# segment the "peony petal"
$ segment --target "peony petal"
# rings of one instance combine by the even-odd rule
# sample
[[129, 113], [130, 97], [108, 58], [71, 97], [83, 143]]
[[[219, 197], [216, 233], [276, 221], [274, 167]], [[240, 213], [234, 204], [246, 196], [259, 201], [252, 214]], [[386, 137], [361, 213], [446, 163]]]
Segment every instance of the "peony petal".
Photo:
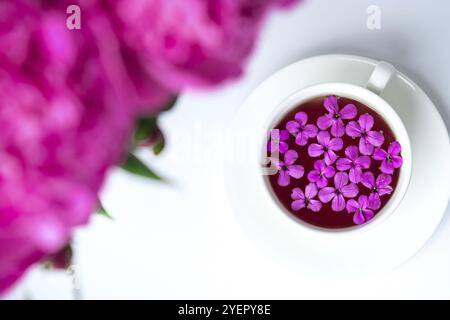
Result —
[[342, 119], [347, 119], [345, 120], [352, 119], [357, 116], [357, 109], [355, 105], [353, 104], [348, 104], [342, 108], [339, 113]]
[[357, 185], [353, 183], [350, 183], [344, 186], [340, 189], [343, 196], [347, 198], [352, 198], [357, 196], [359, 192], [359, 189]]
[[335, 169], [331, 166], [327, 166], [323, 171], [323, 175], [328, 178], [330, 178], [334, 176], [335, 174]]
[[359, 209], [359, 205], [357, 201], [353, 199], [351, 199], [347, 202], [346, 207], [347, 211], [350, 213], [352, 213], [358, 210]]
[[362, 137], [359, 142], [359, 150], [361, 154], [366, 155], [370, 155], [372, 154], [374, 150], [374, 146], [366, 141], [366, 138]]
[[355, 160], [355, 164], [360, 167], [366, 169], [370, 168], [371, 160], [369, 156], [360, 156]]
[[322, 130], [326, 130], [327, 129], [333, 124], [334, 120], [332, 116], [328, 114], [323, 116], [322, 116], [318, 118], [317, 122], [317, 126]]
[[296, 200], [292, 202], [291, 205], [292, 210], [297, 211], [305, 207], [305, 201], [303, 200]]
[[381, 173], [383, 174], [378, 175], [377, 179], [375, 184], [377, 188], [379, 188], [384, 187], [388, 185], [392, 182], [392, 178], [390, 175]]
[[334, 197], [332, 201], [332, 205], [331, 206], [333, 211], [337, 211], [337, 212], [341, 211], [345, 209], [346, 203], [344, 198], [342, 195], [338, 195]]
[[366, 195], [362, 195], [358, 198], [358, 202], [359, 208], [366, 209], [368, 205], [368, 197]]
[[315, 160], [314, 167], [315, 169], [320, 172], [324, 172], [323, 171], [326, 167], [326, 165], [324, 161], [322, 160], [317, 160], [316, 162]]
[[308, 205], [308, 209], [312, 210], [312, 211], [316, 212], [320, 211], [322, 207], [322, 203], [320, 201], [316, 200], [310, 200], [309, 204]]
[[368, 208], [376, 210], [380, 208], [381, 204], [381, 201], [379, 196], [378, 193], [371, 193], [369, 196], [368, 200], [368, 204], [367, 206]]
[[304, 200], [305, 198], [305, 196], [303, 192], [300, 188], [295, 188], [292, 190], [291, 197], [294, 200]]
[[362, 176], [362, 170], [361, 168], [357, 166], [358, 167], [354, 167], [349, 170], [349, 179], [352, 183], [356, 183], [356, 184], [361, 182]]
[[372, 219], [373, 219], [374, 215], [375, 215], [373, 211], [371, 210], [363, 210], [363, 212], [362, 212], [364, 215], [366, 219], [366, 221], [368, 221]]
[[311, 199], [313, 198], [317, 195], [318, 191], [316, 184], [312, 183], [311, 183], [307, 185], [305, 189], [305, 196], [307, 199]]
[[394, 168], [399, 168], [401, 167], [403, 162], [402, 157], [398, 156], [394, 156], [396, 155], [392, 156], [391, 155], [391, 160]]
[[318, 171], [317, 170], [313, 170], [309, 172], [307, 176], [309, 181], [312, 182], [316, 182], [321, 178]]
[[304, 112], [297, 112], [294, 117], [296, 121], [300, 124], [302, 128], [306, 125], [308, 118], [307, 114]]
[[363, 213], [358, 211], [358, 212], [355, 213], [353, 217], [353, 222], [358, 225], [363, 224], [365, 222], [365, 218], [363, 214]]
[[392, 162], [385, 160], [383, 160], [381, 166], [380, 165], [380, 170], [384, 173], [388, 174], [392, 174], [394, 172], [394, 168]]
[[401, 153], [401, 146], [399, 142], [397, 141], [393, 141], [388, 148], [388, 153], [391, 155], [397, 155]]
[[286, 165], [291, 165], [296, 161], [298, 157], [298, 153], [294, 150], [290, 150], [285, 153], [284, 158]]
[[317, 141], [318, 141], [320, 145], [328, 147], [331, 139], [330, 134], [326, 131], [320, 131], [317, 136]]
[[366, 114], [361, 115], [358, 120], [360, 127], [363, 132], [367, 132], [371, 130], [373, 126], [374, 122], [374, 118], [369, 114], [366, 113]]
[[329, 111], [331, 113], [336, 113], [340, 110], [339, 109], [337, 98], [336, 96], [328, 96], [324, 101], [324, 106], [328, 112]]
[[282, 186], [286, 186], [290, 184], [290, 176], [288, 172], [284, 170], [280, 170], [278, 178], [278, 185]]
[[359, 124], [358, 123], [354, 121], [351, 121], [347, 124], [346, 129], [346, 133], [348, 136], [356, 138], [357, 137], [361, 137], [362, 133], [362, 131]]
[[316, 136], [318, 132], [318, 128], [314, 125], [312, 124], [308, 124], [310, 125], [306, 125], [303, 131], [309, 138], [312, 138]]
[[324, 203], [328, 203], [329, 201], [335, 197], [335, 188], [329, 187], [325, 187], [318, 192], [318, 196], [320, 200]]
[[342, 120], [340, 119], [338, 119], [334, 121], [331, 127], [331, 134], [335, 137], [342, 137], [345, 133], [345, 127]]
[[384, 136], [382, 133], [375, 131], [369, 131], [367, 134], [367, 142], [368, 142], [374, 146], [377, 147], [381, 146], [384, 142]]
[[290, 176], [296, 179], [297, 179], [301, 178], [304, 174], [304, 167], [300, 165], [289, 165], [287, 168]]
[[369, 189], [373, 189], [375, 186], [375, 178], [373, 173], [371, 172], [365, 172], [364, 174], [363, 172], [361, 183], [366, 187]]
[[304, 133], [306, 132], [299, 132], [296, 137], [295, 141], [297, 145], [303, 146], [307, 144], [308, 138], [308, 136]]
[[299, 132], [300, 126], [300, 124], [296, 121], [288, 121], [286, 125], [286, 128], [288, 132], [295, 135]]
[[326, 187], [328, 185], [328, 181], [325, 177], [321, 176], [323, 177], [318, 177], [320, 178], [316, 181], [317, 187], [322, 188]]
[[334, 177], [334, 181], [336, 189], [340, 189], [339, 190], [348, 183], [348, 177], [347, 173], [343, 172], [338, 172]]
[[317, 157], [323, 154], [324, 153], [323, 146], [318, 144], [310, 144], [308, 148], [308, 154], [312, 157]]
[[358, 147], [354, 146], [350, 146], [345, 149], [345, 154], [347, 157], [349, 159], [355, 162], [359, 155]]
[[331, 150], [327, 152], [326, 151], [324, 158], [326, 164], [329, 165], [333, 164], [336, 160], [338, 158], [336, 154], [332, 151]]
[[338, 151], [342, 149], [343, 147], [343, 140], [340, 138], [332, 138], [329, 143], [328, 148], [334, 151]]
[[339, 158], [336, 163], [336, 168], [341, 171], [345, 171], [348, 170], [352, 167], [352, 161], [350, 159], [344, 158]]
[[373, 154], [373, 158], [376, 160], [385, 160], [387, 158], [388, 154], [386, 151], [380, 148], [375, 149], [375, 150]]

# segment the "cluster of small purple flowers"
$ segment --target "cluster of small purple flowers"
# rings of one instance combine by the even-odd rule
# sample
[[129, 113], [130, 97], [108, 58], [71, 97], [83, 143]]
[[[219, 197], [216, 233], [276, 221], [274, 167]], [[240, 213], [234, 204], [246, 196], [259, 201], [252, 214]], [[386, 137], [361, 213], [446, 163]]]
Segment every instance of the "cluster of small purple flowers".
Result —
[[[300, 163], [297, 151], [290, 149], [288, 142], [289, 136], [294, 135], [297, 146], [305, 146], [310, 157], [319, 159], [314, 162], [314, 169], [307, 173], [308, 183], [303, 190], [298, 187], [293, 188], [291, 195], [292, 200], [291, 207], [294, 211], [306, 208], [314, 212], [320, 212], [323, 204], [331, 202], [332, 211], [340, 212], [346, 209], [348, 213], [353, 214], [353, 220], [355, 224], [361, 224], [372, 219], [375, 214], [374, 210], [381, 209], [381, 197], [392, 193], [392, 173], [402, 165], [401, 146], [399, 142], [395, 141], [390, 144], [386, 150], [381, 148], [385, 140], [383, 133], [372, 129], [374, 125], [374, 117], [367, 113], [361, 115], [355, 120], [358, 114], [355, 104], [347, 104], [340, 110], [337, 97], [329, 96], [324, 101], [324, 106], [328, 113], [318, 118], [316, 124], [308, 123], [308, 115], [304, 112], [299, 112], [295, 114], [294, 120], [288, 121], [284, 130], [272, 130], [271, 138], [268, 144], [268, 152], [279, 152], [280, 158], [271, 157], [271, 161], [277, 169], [277, 182], [279, 186], [288, 187], [292, 179], [299, 179], [305, 175], [305, 169]], [[372, 161], [378, 161], [381, 173], [376, 177], [370, 169]], [[345, 146], [342, 138], [345, 134], [359, 142], [354, 145]], [[335, 153], [344, 149], [345, 157], [340, 157]], [[333, 178], [334, 186], [329, 186], [329, 180]], [[360, 191], [358, 185], [362, 185], [366, 192]]]

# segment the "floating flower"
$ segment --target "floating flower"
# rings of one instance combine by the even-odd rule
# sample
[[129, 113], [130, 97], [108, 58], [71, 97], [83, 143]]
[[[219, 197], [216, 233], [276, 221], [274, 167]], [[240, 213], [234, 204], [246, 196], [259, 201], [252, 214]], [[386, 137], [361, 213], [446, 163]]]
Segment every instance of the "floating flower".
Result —
[[314, 143], [309, 145], [308, 150], [308, 154], [312, 157], [318, 157], [324, 154], [325, 164], [329, 165], [333, 164], [336, 160], [337, 156], [334, 151], [340, 151], [343, 147], [343, 142], [341, 138], [331, 138], [329, 133], [326, 131], [320, 131], [317, 136], [317, 140], [319, 144]]
[[346, 205], [345, 198], [353, 198], [358, 194], [359, 190], [356, 184], [352, 183], [348, 183], [349, 179], [347, 173], [341, 172], [337, 172], [334, 178], [335, 187], [326, 187], [320, 190], [318, 194], [320, 199], [323, 203], [327, 203], [332, 201], [332, 209], [335, 211], [342, 211]]
[[313, 183], [309, 183], [305, 189], [305, 194], [300, 188], [296, 188], [292, 190], [291, 198], [294, 200], [291, 205], [291, 208], [296, 211], [306, 207], [307, 208], [315, 212], [319, 212], [322, 207], [322, 203], [318, 200], [313, 199], [315, 198], [318, 192], [317, 186]]
[[362, 224], [370, 220], [374, 217], [374, 212], [368, 208], [368, 197], [364, 195], [360, 195], [362, 196], [359, 196], [358, 201], [351, 199], [347, 202], [347, 206], [346, 207], [348, 212], [354, 214], [353, 218], [353, 222], [358, 225]]
[[365, 155], [359, 157], [358, 147], [354, 146], [350, 146], [345, 149], [345, 154], [348, 158], [341, 158], [337, 160], [336, 164], [336, 168], [341, 171], [349, 170], [349, 178], [351, 182], [356, 183], [361, 182], [362, 169], [369, 169], [371, 162], [370, 157]]
[[383, 174], [383, 173], [378, 176], [376, 181], [373, 172], [365, 172], [362, 176], [361, 183], [371, 191], [369, 196], [368, 203], [369, 208], [374, 209], [374, 210], [379, 209], [381, 205], [381, 201], [380, 197], [386, 194], [392, 193], [393, 189], [390, 185], [392, 180], [391, 176], [387, 174]]
[[285, 186], [289, 185], [290, 181], [290, 177], [297, 179], [301, 178], [304, 174], [304, 170], [303, 166], [294, 164], [298, 157], [298, 153], [293, 150], [288, 150], [284, 155], [284, 161], [277, 159], [272, 159], [272, 162], [276, 165], [278, 172], [279, 170], [278, 183], [281, 186]]
[[305, 112], [299, 112], [295, 114], [295, 121], [289, 121], [286, 125], [286, 129], [292, 134], [296, 136], [296, 144], [302, 146], [306, 145], [309, 138], [312, 138], [316, 136], [318, 132], [318, 130], [316, 126], [312, 124], [307, 124], [308, 117]]
[[347, 135], [354, 138], [359, 137], [359, 149], [362, 155], [370, 155], [374, 152], [374, 147], [379, 147], [384, 143], [384, 138], [383, 133], [371, 130], [374, 124], [374, 118], [369, 114], [364, 114], [359, 117], [358, 122], [354, 121], [349, 122], [346, 127], [346, 131]]
[[385, 150], [378, 148], [374, 151], [373, 158], [376, 160], [382, 160], [382, 165], [381, 163], [380, 169], [383, 173], [392, 174], [396, 168], [401, 168], [403, 161], [400, 155], [401, 151], [401, 146], [399, 142], [395, 141], [389, 145], [387, 153]]
[[328, 181], [327, 178], [329, 178], [333, 177], [335, 173], [335, 169], [331, 166], [327, 166], [324, 160], [318, 160], [314, 162], [314, 166], [315, 170], [313, 170], [308, 173], [308, 180], [311, 182], [316, 183], [316, 185], [320, 188], [326, 187], [328, 185]]
[[288, 145], [285, 141], [289, 138], [289, 134], [287, 130], [283, 130], [273, 129], [271, 131], [271, 138], [269, 142], [268, 143], [267, 148], [269, 152], [275, 152], [279, 151], [280, 153], [284, 153], [289, 149]]
[[357, 110], [355, 104], [348, 104], [340, 110], [336, 96], [328, 96], [324, 102], [324, 106], [329, 113], [325, 115], [318, 118], [317, 123], [318, 127], [322, 130], [325, 130], [331, 127], [331, 134], [336, 137], [342, 137], [345, 133], [345, 127], [342, 119], [353, 119], [357, 114]]

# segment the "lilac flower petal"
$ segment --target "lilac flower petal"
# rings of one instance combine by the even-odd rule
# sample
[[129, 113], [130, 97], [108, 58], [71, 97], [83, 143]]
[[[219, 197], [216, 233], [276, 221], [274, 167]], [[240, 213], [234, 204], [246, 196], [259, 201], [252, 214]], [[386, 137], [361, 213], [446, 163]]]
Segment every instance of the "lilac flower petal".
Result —
[[364, 114], [359, 117], [358, 122], [362, 131], [365, 132], [367, 132], [371, 130], [373, 126], [374, 122], [374, 118], [369, 114]]
[[341, 192], [344, 197], [348, 198], [352, 198], [357, 196], [359, 192], [359, 189], [357, 185], [353, 183], [349, 183], [341, 188]]
[[311, 183], [307, 185], [305, 189], [305, 196], [307, 199], [311, 199], [315, 197], [317, 195], [318, 191], [317, 186], [313, 183]]
[[358, 147], [354, 146], [348, 146], [345, 150], [345, 154], [347, 157], [349, 159], [355, 162], [359, 155]]
[[307, 177], [310, 182], [317, 182], [321, 177], [318, 171], [317, 170], [313, 170], [308, 173]]
[[364, 210], [363, 209], [363, 213], [366, 219], [366, 221], [368, 221], [372, 219], [373, 219], [374, 215], [375, 215], [373, 211], [371, 210], [366, 210], [368, 209]]
[[388, 153], [391, 155], [397, 155], [401, 153], [401, 146], [399, 142], [395, 141], [393, 142], [392, 142], [388, 148]]
[[304, 112], [297, 112], [294, 117], [297, 122], [303, 127], [306, 125], [308, 118], [307, 114]]
[[284, 156], [284, 160], [286, 164], [287, 165], [291, 165], [296, 161], [298, 157], [298, 153], [294, 150], [290, 150], [286, 152]]
[[355, 160], [355, 164], [360, 167], [366, 169], [370, 168], [371, 160], [369, 156], [360, 156]]
[[329, 143], [328, 148], [334, 151], [338, 151], [342, 149], [343, 147], [343, 140], [340, 138], [332, 138]]
[[297, 211], [305, 207], [305, 201], [303, 200], [296, 200], [292, 202], [291, 205], [292, 210]]
[[305, 126], [303, 132], [310, 138], [312, 138], [316, 136], [318, 132], [318, 128], [314, 125], [313, 124], [309, 124]]
[[315, 160], [314, 167], [317, 171], [322, 172], [326, 167], [326, 165], [324, 161], [322, 160], [317, 160], [316, 162]]
[[342, 195], [338, 195], [334, 197], [332, 201], [332, 205], [331, 206], [333, 211], [337, 211], [337, 212], [341, 211], [345, 209], [346, 203], [344, 198]]
[[320, 145], [329, 147], [328, 146], [331, 138], [329, 133], [326, 131], [322, 131], [318, 133], [317, 137], [317, 141], [318, 141]]
[[366, 139], [363, 137], [364, 138], [360, 138], [359, 145], [359, 150], [361, 154], [366, 155], [372, 155], [372, 154], [374, 151], [374, 147], [372, 144], [368, 143]]
[[336, 163], [336, 168], [341, 171], [345, 171], [348, 170], [352, 167], [352, 161], [350, 159], [344, 158], [339, 158]]
[[342, 137], [345, 133], [345, 127], [342, 120], [340, 119], [338, 119], [334, 121], [331, 127], [331, 134], [335, 137]]
[[278, 149], [279, 147], [279, 152], [283, 154], [287, 152], [285, 151], [288, 151], [289, 147], [287, 143], [283, 141], [280, 141], [279, 144]]
[[363, 224], [365, 222], [365, 218], [363, 214], [363, 213], [358, 211], [358, 212], [355, 213], [353, 217], [353, 222], [358, 225]]
[[380, 148], [376, 148], [373, 154], [373, 158], [376, 160], [385, 160], [387, 157], [388, 153], [384, 150]]
[[303, 192], [300, 188], [295, 188], [292, 190], [291, 197], [294, 200], [304, 200], [305, 198], [305, 196]]
[[347, 173], [343, 172], [338, 172], [334, 177], [334, 181], [336, 189], [340, 190], [340, 189], [348, 183], [348, 177]]
[[331, 166], [327, 166], [323, 171], [323, 175], [328, 178], [330, 178], [334, 176], [335, 174], [335, 169]]
[[362, 131], [360, 125], [355, 121], [351, 121], [347, 124], [346, 128], [346, 132], [348, 136], [353, 137], [359, 137], [362, 135]]
[[337, 98], [336, 96], [328, 96], [324, 101], [324, 107], [331, 113], [336, 113], [340, 110], [339, 109]]
[[368, 142], [374, 146], [377, 147], [381, 146], [384, 142], [384, 136], [382, 133], [375, 131], [369, 131], [367, 134], [367, 142]]
[[286, 125], [286, 128], [289, 133], [293, 134], [297, 134], [300, 128], [300, 124], [296, 121], [288, 121]]
[[297, 145], [303, 146], [307, 144], [308, 138], [308, 136], [304, 133], [306, 132], [299, 132], [296, 137], [295, 141]]
[[289, 175], [294, 178], [297, 179], [301, 178], [304, 174], [304, 167], [300, 165], [289, 165], [288, 168]]
[[358, 202], [359, 208], [364, 209], [366, 209], [368, 205], [368, 197], [366, 195], [362, 195], [358, 198]]
[[381, 166], [380, 165], [380, 170], [384, 173], [388, 174], [392, 174], [394, 172], [394, 168], [392, 162], [385, 160], [383, 160]]
[[317, 122], [317, 126], [322, 130], [326, 130], [327, 129], [333, 124], [334, 120], [331, 115], [327, 114], [327, 115], [322, 116], [318, 118]]
[[328, 181], [325, 177], [321, 176], [316, 182], [317, 187], [322, 188], [326, 187], [328, 185]]
[[349, 119], [353, 119], [357, 114], [357, 110], [355, 105], [353, 104], [348, 104], [342, 108], [339, 113], [340, 113], [341, 118], [344, 119], [348, 120]]
[[277, 179], [278, 185], [282, 186], [286, 186], [290, 184], [290, 176], [288, 172], [283, 170], [282, 169], [279, 173], [278, 180]]
[[357, 201], [353, 199], [351, 199], [347, 202], [346, 207], [347, 211], [350, 213], [352, 213], [358, 210], [359, 209], [359, 205]]
[[394, 168], [400, 168], [402, 165], [403, 161], [401, 156], [397, 156], [393, 155], [395, 156], [391, 156], [391, 160]]
[[362, 171], [361, 167], [357, 167], [359, 166], [355, 167], [354, 167], [349, 170], [349, 179], [352, 183], [356, 183], [356, 184], [361, 182], [362, 176]]
[[368, 202], [368, 208], [376, 210], [380, 208], [381, 204], [380, 195], [379, 197], [378, 193], [372, 193], [369, 195]]
[[334, 151], [330, 150], [331, 151], [326, 152], [324, 158], [326, 164], [329, 165], [333, 164], [336, 160], [338, 158]]
[[322, 207], [322, 203], [320, 201], [316, 200], [310, 200], [309, 204], [308, 205], [308, 209], [312, 210], [312, 211], [316, 212], [320, 211]]
[[310, 144], [308, 148], [308, 154], [312, 157], [318, 157], [324, 153], [323, 146], [318, 144]]
[[330, 187], [326, 187], [322, 189], [321, 189], [318, 194], [319, 199], [324, 203], [327, 203], [332, 200], [335, 196], [335, 188]]
[[378, 194], [381, 196], [388, 194], [391, 194], [393, 192], [393, 188], [392, 187], [388, 185], [389, 186], [379, 187], [378, 190]]
[[289, 137], [289, 132], [286, 130], [280, 130], [279, 135], [280, 133], [279, 138], [282, 142], [283, 141], [288, 139]]
[[365, 172], [364, 174], [363, 172], [361, 183], [366, 187], [370, 189], [374, 188], [375, 186], [375, 178], [372, 172]]
[[377, 189], [378, 188], [384, 187], [388, 185], [392, 182], [392, 178], [390, 175], [386, 174], [381, 174], [377, 177], [375, 185], [376, 185]]

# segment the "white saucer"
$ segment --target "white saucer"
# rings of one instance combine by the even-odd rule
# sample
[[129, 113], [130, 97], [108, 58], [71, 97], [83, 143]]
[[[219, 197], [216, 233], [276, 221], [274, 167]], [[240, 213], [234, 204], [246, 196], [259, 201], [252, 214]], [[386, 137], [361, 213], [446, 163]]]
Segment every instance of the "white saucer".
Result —
[[[227, 164], [225, 171], [227, 188], [231, 204], [238, 220], [246, 233], [256, 243], [259, 248], [275, 259], [304, 274], [323, 276], [366, 274], [391, 270], [412, 257], [429, 239], [439, 224], [445, 212], [450, 194], [450, 143], [447, 130], [436, 108], [424, 92], [414, 82], [399, 72], [390, 82], [381, 96], [392, 105], [404, 122], [411, 139], [413, 158], [413, 167], [410, 185], [403, 201], [393, 214], [382, 223], [361, 233], [338, 233], [319, 237], [300, 228], [294, 220], [280, 213], [273, 200], [267, 197], [260, 182], [258, 163], [250, 161], [236, 165]], [[240, 110], [232, 126], [233, 132], [263, 132], [265, 121], [275, 107], [285, 98], [297, 90], [319, 83], [330, 82], [345, 82], [364, 87], [377, 61], [361, 57], [344, 55], [326, 55], [311, 58], [297, 62], [281, 70], [262, 83], [248, 98]], [[242, 150], [256, 151], [260, 138], [242, 139]]]

